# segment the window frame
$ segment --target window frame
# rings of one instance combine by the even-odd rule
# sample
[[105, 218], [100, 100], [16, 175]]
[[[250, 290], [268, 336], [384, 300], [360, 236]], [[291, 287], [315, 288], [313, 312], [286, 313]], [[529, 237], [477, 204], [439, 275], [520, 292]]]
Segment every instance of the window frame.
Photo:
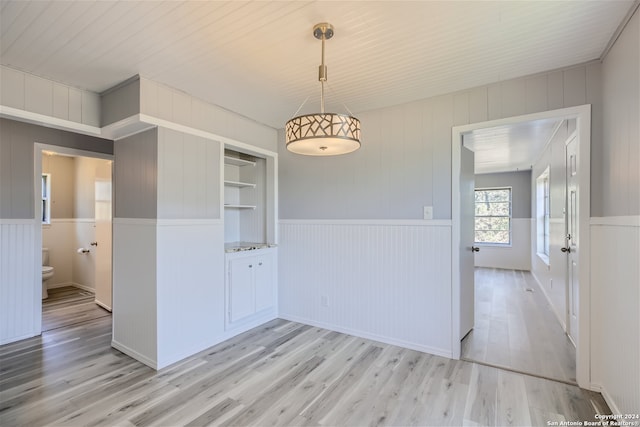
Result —
[[536, 228], [536, 252], [538, 256], [545, 264], [549, 265], [550, 247], [551, 203], [550, 180], [550, 166], [548, 166], [540, 173], [536, 179]]
[[42, 204], [41, 221], [42, 225], [51, 225], [51, 173], [42, 173], [41, 182], [42, 190]]
[[[483, 246], [500, 247], [505, 248], [512, 247], [513, 243], [512, 229], [513, 209], [513, 186], [496, 186], [494, 187], [482, 187], [474, 188], [474, 245]], [[475, 223], [478, 217], [475, 213], [475, 205], [476, 207], [475, 195], [477, 191], [489, 191], [493, 190], [509, 190], [509, 215], [489, 216], [482, 216], [482, 217], [508, 218], [508, 243], [492, 242], [480, 242], [476, 240], [476, 231], [488, 231], [486, 230], [476, 230]], [[504, 203], [503, 201], [498, 203]]]

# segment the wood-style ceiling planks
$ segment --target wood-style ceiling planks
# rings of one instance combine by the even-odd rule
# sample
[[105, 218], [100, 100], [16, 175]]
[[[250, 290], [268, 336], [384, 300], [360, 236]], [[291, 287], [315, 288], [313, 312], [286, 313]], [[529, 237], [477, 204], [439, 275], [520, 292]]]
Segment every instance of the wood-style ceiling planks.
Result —
[[310, 34], [314, 24], [325, 21], [334, 24], [337, 34], [327, 43], [326, 62], [329, 68], [327, 108], [343, 111], [346, 104], [354, 113], [404, 103], [598, 59], [632, 5], [634, 0], [556, 1], [237, 1], [35, 1], [31, 2], [0, 0], [0, 63], [79, 88], [101, 92], [138, 73], [279, 129], [308, 96], [303, 113], [318, 109], [319, 87], [316, 70], [320, 60], [320, 43]]
[[479, 174], [523, 170], [530, 170], [532, 166], [539, 158], [560, 122], [559, 120], [537, 120], [522, 123], [475, 130], [463, 136], [464, 146], [475, 152], [475, 173]]

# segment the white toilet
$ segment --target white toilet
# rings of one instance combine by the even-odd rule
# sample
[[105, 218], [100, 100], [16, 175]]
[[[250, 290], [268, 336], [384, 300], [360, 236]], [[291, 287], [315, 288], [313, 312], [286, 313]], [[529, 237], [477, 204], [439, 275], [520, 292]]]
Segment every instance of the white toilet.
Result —
[[48, 280], [53, 277], [54, 273], [54, 267], [48, 266], [49, 260], [49, 252], [48, 248], [42, 248], [42, 299], [48, 298], [47, 285]]

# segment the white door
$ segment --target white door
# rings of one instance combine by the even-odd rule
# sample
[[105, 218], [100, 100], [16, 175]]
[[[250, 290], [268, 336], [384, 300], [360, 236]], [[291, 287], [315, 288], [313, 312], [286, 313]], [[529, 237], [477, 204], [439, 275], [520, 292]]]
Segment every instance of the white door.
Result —
[[229, 323], [235, 322], [251, 315], [255, 313], [254, 271], [257, 267], [257, 257], [247, 257], [235, 259], [229, 261], [229, 275], [228, 296], [229, 300], [228, 307], [228, 315]]
[[95, 254], [95, 299], [96, 303], [110, 311], [112, 307], [112, 175], [112, 161], [100, 161], [96, 169], [95, 188], [95, 235], [96, 241], [92, 243], [92, 250]]
[[255, 311], [258, 312], [274, 306], [273, 297], [273, 257], [270, 255], [264, 255], [257, 258], [255, 268]]
[[475, 236], [475, 205], [474, 152], [462, 146], [461, 151], [460, 194], [460, 288], [461, 295], [460, 318], [460, 338], [464, 337], [474, 328], [474, 252], [480, 250], [474, 246]]
[[566, 146], [566, 209], [567, 213], [566, 218], [566, 228], [565, 245], [561, 250], [566, 254], [567, 260], [567, 296], [567, 333], [575, 345], [578, 335], [578, 307], [579, 285], [578, 262], [579, 240], [578, 228], [579, 220], [579, 192], [578, 175], [579, 165], [578, 140], [575, 136], [567, 141]]

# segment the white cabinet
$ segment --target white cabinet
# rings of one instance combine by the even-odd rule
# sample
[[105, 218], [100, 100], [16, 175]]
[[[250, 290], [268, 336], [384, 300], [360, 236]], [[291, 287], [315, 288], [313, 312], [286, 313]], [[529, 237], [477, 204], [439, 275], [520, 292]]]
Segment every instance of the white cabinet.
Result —
[[275, 310], [276, 283], [275, 276], [275, 264], [276, 250], [268, 248], [257, 250], [226, 254], [226, 292], [227, 315], [225, 321], [227, 329], [231, 329], [238, 325], [243, 324], [264, 315], [271, 315]]

